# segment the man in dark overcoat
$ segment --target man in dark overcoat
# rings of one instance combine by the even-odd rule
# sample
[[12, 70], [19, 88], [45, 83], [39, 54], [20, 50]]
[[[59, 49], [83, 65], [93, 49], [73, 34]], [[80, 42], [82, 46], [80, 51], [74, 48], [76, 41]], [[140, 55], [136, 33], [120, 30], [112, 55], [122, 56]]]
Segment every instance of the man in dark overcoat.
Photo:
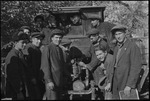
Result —
[[42, 72], [43, 70], [45, 83], [46, 89], [46, 94], [47, 100], [53, 100], [62, 99], [61, 96], [61, 91], [64, 85], [63, 86], [64, 80], [64, 78], [63, 78], [65, 61], [64, 62], [63, 52], [59, 45], [60, 45], [61, 40], [63, 35], [62, 32], [62, 30], [58, 29], [54, 29], [52, 32], [51, 38], [50, 36], [51, 42], [50, 41], [49, 45], [45, 46], [42, 53], [41, 68]]
[[15, 38], [14, 36], [14, 45], [15, 43], [14, 49], [13, 47], [11, 51], [10, 51], [6, 57], [5, 61], [6, 69], [6, 97], [8, 98], [12, 98], [12, 100], [21, 100], [25, 99], [26, 96], [24, 91], [28, 92], [24, 89], [26, 89], [26, 81], [25, 70], [24, 70], [27, 66], [27, 64], [24, 59], [22, 51], [26, 45], [29, 40], [28, 35], [24, 33], [24, 34], [19, 35], [17, 33]]
[[[113, 35], [116, 39], [117, 41], [117, 45], [114, 50], [114, 54], [113, 58], [112, 65], [111, 65], [113, 69], [112, 70], [112, 76], [111, 83], [112, 89], [113, 99], [119, 99], [119, 91], [124, 91], [125, 95], [130, 95], [131, 90], [136, 88], [138, 77], [139, 79], [139, 74], [142, 66], [141, 59], [141, 55], [139, 47], [137, 46], [135, 42], [132, 41], [126, 37], [126, 33], [127, 27], [126, 27], [122, 25], [115, 25], [117, 26], [113, 27], [111, 31]], [[108, 86], [107, 88], [109, 88]]]
[[41, 81], [39, 76], [40, 76], [39, 72], [40, 74], [41, 58], [41, 52], [40, 48], [43, 37], [44, 39], [44, 34], [43, 34], [39, 32], [33, 32], [31, 35], [31, 41], [28, 45], [27, 43], [26, 50], [28, 54], [27, 55], [26, 60], [28, 64], [28, 69], [27, 67], [26, 71], [27, 69], [26, 74], [28, 78], [28, 86], [29, 96], [31, 100], [37, 100], [42, 99], [42, 97], [40, 89], [40, 84], [42, 80]]

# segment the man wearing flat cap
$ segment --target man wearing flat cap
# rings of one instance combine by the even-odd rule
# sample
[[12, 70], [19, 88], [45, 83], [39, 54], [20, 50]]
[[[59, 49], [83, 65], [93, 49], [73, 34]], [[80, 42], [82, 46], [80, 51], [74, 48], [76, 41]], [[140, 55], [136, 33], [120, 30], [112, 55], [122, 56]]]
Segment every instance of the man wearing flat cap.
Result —
[[96, 28], [100, 25], [101, 21], [100, 23], [101, 19], [97, 16], [90, 16], [89, 18], [91, 21], [91, 28]]
[[[108, 86], [104, 89], [108, 90], [112, 90], [113, 99], [119, 99], [119, 91], [124, 91], [125, 95], [130, 95], [131, 91], [131, 90], [136, 89], [137, 81], [139, 77], [139, 75], [141, 68], [142, 65], [141, 60], [141, 55], [139, 47], [137, 46], [135, 42], [132, 41], [126, 37], [127, 33], [126, 34], [127, 27], [126, 27], [122, 25], [115, 25], [111, 30], [112, 34], [115, 38], [117, 40], [117, 44], [115, 48], [114, 49], [114, 56], [112, 64], [110, 68], [112, 68], [111, 78], [109, 86]], [[110, 88], [111, 86], [111, 89]]]
[[111, 30], [113, 26], [114, 28], [115, 24], [108, 22], [102, 22], [99, 16], [92, 16], [88, 18], [91, 20], [91, 28], [89, 29], [95, 28], [99, 31], [99, 35], [103, 38], [106, 39], [108, 44], [110, 48], [110, 54], [113, 54], [113, 50], [115, 45], [115, 41], [116, 42], [112, 36]]
[[41, 43], [44, 37], [45, 37], [44, 34], [43, 34], [39, 32], [35, 32], [31, 33], [31, 41], [28, 45], [27, 43], [26, 50], [28, 54], [26, 57], [26, 60], [28, 64], [29, 65], [27, 69], [26, 74], [28, 78], [27, 81], [28, 79], [28, 84], [29, 98], [32, 100], [38, 100], [42, 99], [42, 96], [40, 90], [41, 92], [40, 88], [41, 80], [39, 78], [41, 77], [39, 77], [41, 62], [41, 54], [42, 54], [40, 49]]
[[6, 73], [6, 97], [8, 98], [12, 98], [12, 100], [24, 100], [25, 98], [24, 94], [23, 93], [23, 89], [26, 93], [26, 85], [25, 87], [26, 83], [26, 77], [24, 69], [27, 68], [27, 63], [25, 61], [24, 56], [22, 52], [22, 51], [25, 47], [29, 39], [27, 35], [28, 34], [23, 33], [20, 35], [19, 36], [17, 32], [16, 35], [13, 39], [14, 43], [14, 46], [7, 55], [5, 59]]
[[[31, 29], [27, 26], [22, 26], [19, 31], [18, 33], [18, 30], [15, 34], [17, 33], [19, 35], [23, 33], [29, 35], [30, 38], [30, 30], [28, 29]], [[6, 50], [11, 50], [13, 48], [14, 44], [13, 40], [12, 42], [11, 40], [10, 42], [5, 45], [4, 45], [2, 49], [4, 49], [1, 51], [5, 50], [6, 53]]]
[[21, 31], [25, 33], [30, 36], [32, 34], [30, 33], [31, 31], [29, 26], [23, 26], [20, 28], [20, 32]]
[[62, 30], [58, 29], [54, 29], [52, 32], [52, 33], [50, 37], [51, 43], [50, 41], [49, 45], [45, 46], [42, 53], [41, 68], [42, 72], [43, 70], [45, 83], [46, 89], [46, 94], [47, 100], [54, 100], [61, 99], [61, 91], [64, 85], [64, 80], [63, 75], [65, 74], [65, 70], [64, 67], [65, 63], [63, 55], [63, 52], [59, 45], [60, 45], [60, 43], [62, 39], [63, 35]]
[[100, 38], [99, 31], [99, 30], [95, 28], [93, 28], [87, 32], [87, 36], [89, 37], [95, 48], [99, 46], [100, 45], [107, 46], [107, 50], [109, 53], [109, 48], [107, 42], [107, 40], [101, 37]]

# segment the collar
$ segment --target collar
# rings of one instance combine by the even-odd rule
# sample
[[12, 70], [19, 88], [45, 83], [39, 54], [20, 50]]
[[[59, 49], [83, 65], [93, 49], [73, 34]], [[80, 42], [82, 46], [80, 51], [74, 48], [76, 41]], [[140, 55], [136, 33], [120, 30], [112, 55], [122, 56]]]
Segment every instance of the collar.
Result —
[[120, 49], [124, 44], [126, 42], [127, 38], [126, 37], [123, 43], [119, 43], [118, 41], [117, 45]]

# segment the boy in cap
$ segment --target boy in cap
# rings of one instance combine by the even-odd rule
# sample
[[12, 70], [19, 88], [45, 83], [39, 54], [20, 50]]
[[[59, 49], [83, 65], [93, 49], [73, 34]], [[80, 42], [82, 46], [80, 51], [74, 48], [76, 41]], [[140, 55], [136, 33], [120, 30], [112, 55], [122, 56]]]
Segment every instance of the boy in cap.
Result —
[[43, 50], [42, 55], [41, 70], [43, 71], [44, 75], [45, 84], [46, 88], [46, 94], [47, 100], [53, 100], [62, 99], [61, 96], [61, 91], [64, 86], [64, 80], [63, 76], [65, 71], [64, 67], [65, 63], [63, 55], [63, 52], [59, 45], [60, 45], [61, 40], [63, 36], [62, 30], [58, 29], [54, 29], [52, 32], [52, 35], [50, 37], [51, 43], [50, 41], [49, 45], [45, 46]]
[[12, 98], [12, 100], [24, 100], [25, 98], [25, 93], [24, 95], [23, 90], [25, 90], [26, 80], [25, 74], [25, 70], [23, 69], [27, 68], [27, 64], [24, 59], [24, 57], [22, 51], [25, 47], [29, 40], [28, 35], [24, 33], [20, 35], [16, 34], [16, 36], [14, 38], [14, 49], [13, 47], [11, 51], [10, 51], [6, 57], [5, 61], [6, 69], [6, 97], [8, 98]]
[[[23, 33], [27, 34], [27, 36], [28, 34], [30, 39], [30, 28], [27, 26], [22, 26], [19, 31], [19, 34], [17, 31], [18, 36], [19, 35]], [[4, 49], [5, 53], [7, 50], [8, 52], [14, 47], [14, 43], [15, 42], [11, 41], [2, 47], [2, 52]], [[16, 34], [16, 33], [15, 32], [15, 34]], [[7, 53], [6, 52], [6, 54], [7, 54]]]
[[[99, 30], [95, 28], [93, 28], [87, 32], [87, 35], [90, 39], [93, 45], [95, 50], [98, 50], [98, 51], [94, 52], [96, 53], [97, 56], [97, 52], [99, 52], [99, 50], [98, 49], [100, 48], [98, 47], [103, 47], [101, 48], [106, 47], [103, 49], [106, 49], [102, 52], [100, 53], [103, 54], [104, 52], [108, 52], [109, 54], [109, 47], [107, 43], [107, 40], [103, 38], [99, 35]], [[100, 58], [99, 61], [100, 61], [99, 64], [94, 67], [93, 71], [93, 75], [96, 87], [97, 85], [98, 87], [98, 81], [105, 75], [102, 75], [102, 70], [99, 65], [104, 64], [102, 63], [103, 61], [102, 62]], [[99, 89], [98, 92], [100, 91]]]
[[102, 95], [103, 95], [104, 98], [104, 94], [108, 93], [104, 91], [106, 90], [104, 89], [107, 84], [109, 81], [111, 70], [110, 66], [113, 59], [113, 55], [109, 53], [108, 54], [107, 45], [99, 45], [99, 46], [95, 48], [95, 53], [97, 57], [101, 62], [97, 67], [94, 72], [93, 74], [95, 81], [96, 85], [98, 86], [100, 90], [97, 91], [103, 92], [103, 94], [99, 94], [100, 95], [96, 96], [101, 98]]
[[30, 36], [30, 31], [31, 33], [30, 28], [29, 26], [23, 26], [20, 28], [20, 32], [21, 31], [25, 33]]
[[91, 28], [96, 28], [100, 25], [101, 21], [100, 23], [101, 19], [97, 16], [92, 16], [88, 18], [91, 20]]
[[89, 37], [95, 48], [99, 46], [100, 45], [102, 45], [107, 46], [107, 50], [109, 53], [109, 48], [107, 42], [107, 40], [101, 37], [99, 33], [99, 30], [94, 28], [93, 28], [87, 32], [87, 36]]
[[33, 32], [31, 35], [31, 41], [28, 45], [27, 43], [26, 50], [28, 54], [26, 57], [26, 58], [28, 65], [27, 71], [26, 73], [28, 81], [28, 86], [29, 96], [31, 100], [38, 100], [42, 99], [42, 96], [40, 91], [40, 87], [41, 81], [39, 76], [40, 76], [39, 72], [40, 74], [41, 58], [41, 52], [40, 48], [42, 39], [43, 41], [44, 36], [45, 35], [39, 32]]
[[[2, 53], [6, 53], [4, 55], [4, 58], [6, 54], [7, 55], [9, 51], [13, 48], [15, 44], [14, 41], [10, 41], [9, 43], [5, 44], [2, 48]], [[26, 34], [25, 32], [21, 31], [16, 31], [12, 37], [14, 40], [14, 36], [15, 37], [17, 36], [15, 35]]]
[[112, 64], [110, 68], [112, 68], [111, 79], [111, 80], [106, 88], [105, 88], [106, 90], [110, 89], [111, 86], [113, 96], [112, 94], [113, 99], [119, 99], [119, 91], [121, 91], [123, 90], [125, 95], [129, 96], [131, 92], [131, 90], [136, 88], [137, 81], [138, 79], [142, 64], [141, 61], [141, 55], [139, 47], [137, 46], [135, 42], [133, 42], [125, 36], [128, 34], [126, 32], [127, 28], [125, 26], [121, 25], [115, 25], [111, 30], [111, 31], [113, 35], [117, 41], [117, 44], [114, 50], [114, 56]]
[[113, 55], [113, 50], [116, 42], [112, 36], [111, 30], [113, 26], [114, 28], [115, 24], [108, 22], [101, 22], [101, 20], [98, 16], [94, 16], [89, 18], [91, 21], [91, 28], [89, 29], [95, 28], [99, 31], [99, 35], [103, 38], [107, 39], [107, 42], [110, 48], [111, 55], [112, 53]]

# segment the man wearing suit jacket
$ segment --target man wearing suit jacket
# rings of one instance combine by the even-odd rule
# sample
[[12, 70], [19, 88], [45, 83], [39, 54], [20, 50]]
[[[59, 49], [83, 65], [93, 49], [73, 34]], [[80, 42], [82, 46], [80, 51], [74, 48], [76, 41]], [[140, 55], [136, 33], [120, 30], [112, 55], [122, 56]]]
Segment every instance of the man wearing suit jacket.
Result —
[[63, 50], [59, 47], [61, 46], [59, 46], [63, 35], [61, 30], [59, 29], [55, 29], [52, 31], [52, 35], [51, 36], [50, 35], [51, 41], [48, 45], [43, 48], [41, 64], [41, 68], [44, 74], [44, 78], [46, 87], [46, 94], [47, 100], [54, 100], [61, 99], [61, 93], [60, 93], [63, 88], [64, 79], [63, 77], [65, 68], [64, 70], [64, 67], [65, 63], [63, 55]]
[[111, 65], [113, 69], [112, 68], [112, 72], [111, 77], [112, 77], [111, 82], [105, 89], [107, 90], [110, 89], [110, 85], [112, 88], [112, 94], [113, 99], [119, 99], [119, 91], [123, 90], [125, 94], [125, 95], [129, 95], [131, 90], [131, 89], [135, 89], [136, 87], [137, 82], [142, 65], [141, 60], [141, 55], [139, 47], [132, 41], [126, 37], [126, 32], [127, 28], [125, 26], [121, 25], [115, 25], [111, 30], [111, 31], [113, 35], [116, 39], [117, 40], [117, 44], [114, 50], [114, 53], [112, 65]]

